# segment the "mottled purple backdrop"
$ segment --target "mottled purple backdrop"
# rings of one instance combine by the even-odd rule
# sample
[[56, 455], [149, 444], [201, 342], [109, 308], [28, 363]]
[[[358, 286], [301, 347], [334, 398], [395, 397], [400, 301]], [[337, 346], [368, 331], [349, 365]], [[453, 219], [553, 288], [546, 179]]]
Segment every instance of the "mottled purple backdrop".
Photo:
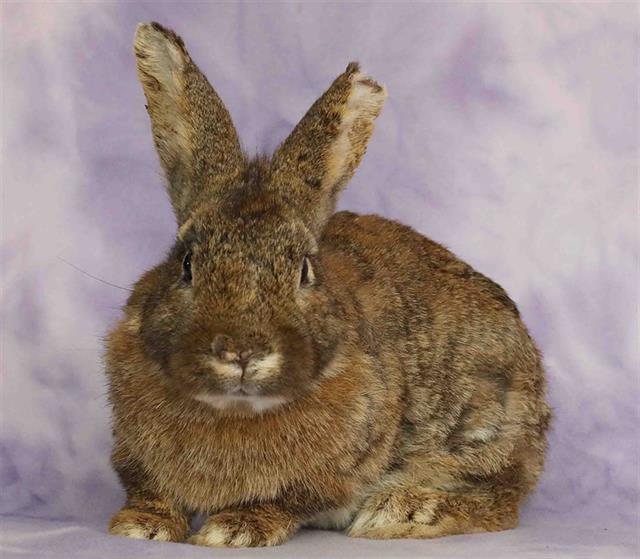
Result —
[[0, 451], [0, 512], [6, 516], [80, 520], [100, 528], [123, 497], [109, 465], [110, 432], [101, 359], [101, 338], [116, 319], [128, 293], [89, 276], [127, 287], [160, 259], [173, 240], [175, 229], [153, 145], [131, 46], [136, 22], [155, 19], [176, 29], [231, 111], [248, 152], [271, 151], [352, 58], [388, 87], [389, 97], [363, 163], [342, 199], [341, 207], [400, 219], [444, 245], [507, 288], [544, 353], [555, 416], [546, 474], [524, 513], [526, 522], [557, 516], [611, 527], [636, 524], [638, 505], [639, 350], [638, 307], [638, 16], [634, 3], [482, 4], [198, 4], [27, 3], [4, 3], [2, 18], [2, 408]]

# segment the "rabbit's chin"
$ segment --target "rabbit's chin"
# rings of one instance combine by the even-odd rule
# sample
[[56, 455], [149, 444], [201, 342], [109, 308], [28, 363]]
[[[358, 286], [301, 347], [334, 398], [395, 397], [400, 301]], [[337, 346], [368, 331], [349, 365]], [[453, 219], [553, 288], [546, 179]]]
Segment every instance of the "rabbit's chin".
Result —
[[280, 407], [289, 401], [281, 396], [265, 396], [238, 394], [214, 394], [206, 392], [202, 392], [194, 396], [195, 400], [218, 410], [232, 413], [251, 414], [260, 414]]

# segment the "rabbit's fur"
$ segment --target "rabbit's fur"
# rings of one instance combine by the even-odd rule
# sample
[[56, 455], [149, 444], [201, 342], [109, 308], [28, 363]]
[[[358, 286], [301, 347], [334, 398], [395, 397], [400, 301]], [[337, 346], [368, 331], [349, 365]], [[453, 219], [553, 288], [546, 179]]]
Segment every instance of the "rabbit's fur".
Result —
[[115, 442], [112, 461], [127, 492], [126, 506], [111, 519], [110, 532], [133, 537], [185, 541], [193, 512], [211, 515], [189, 542], [213, 546], [256, 546], [281, 544], [303, 525], [346, 529], [349, 535], [374, 538], [431, 537], [515, 527], [519, 506], [541, 475], [549, 417], [541, 358], [513, 303], [502, 288], [411, 228], [380, 217], [334, 211], [336, 197], [359, 164], [387, 91], [351, 64], [314, 105], [270, 160], [245, 158], [227, 109], [190, 58], [180, 37], [154, 22], [137, 27], [135, 50], [156, 144], [178, 223], [178, 239], [163, 263], [141, 277], [124, 310], [125, 316], [107, 338], [107, 363]]

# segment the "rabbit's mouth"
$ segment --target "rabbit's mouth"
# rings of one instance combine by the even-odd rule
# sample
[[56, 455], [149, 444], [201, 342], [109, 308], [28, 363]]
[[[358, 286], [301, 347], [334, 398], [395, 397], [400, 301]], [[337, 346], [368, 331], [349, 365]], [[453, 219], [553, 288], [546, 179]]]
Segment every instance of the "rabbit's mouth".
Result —
[[269, 382], [279, 375], [282, 364], [282, 355], [276, 352], [254, 357], [244, 360], [240, 359], [233, 354], [232, 358], [224, 359], [214, 356], [206, 356], [202, 361], [203, 368], [215, 376], [232, 384], [229, 388], [231, 392], [241, 389], [251, 395], [257, 393], [252, 388], [254, 383]]
[[206, 374], [213, 383], [211, 387], [205, 385], [192, 397], [196, 400], [218, 410], [243, 413], [259, 414], [280, 406], [288, 400], [281, 395], [265, 393], [263, 385], [273, 379], [279, 372], [282, 359], [279, 354], [272, 353], [265, 356], [257, 356], [243, 363], [234, 357], [224, 360], [214, 357], [206, 358]]

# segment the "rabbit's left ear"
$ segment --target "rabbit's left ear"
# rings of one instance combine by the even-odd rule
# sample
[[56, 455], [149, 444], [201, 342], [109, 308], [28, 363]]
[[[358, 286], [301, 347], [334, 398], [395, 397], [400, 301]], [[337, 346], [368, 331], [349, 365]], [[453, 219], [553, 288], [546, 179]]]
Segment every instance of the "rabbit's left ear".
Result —
[[374, 120], [381, 112], [386, 96], [386, 89], [361, 72], [357, 63], [350, 63], [346, 70], [312, 106], [272, 158], [271, 171], [271, 187], [282, 201], [298, 209], [302, 218], [312, 230], [318, 234], [334, 209], [338, 193], [344, 188], [354, 172], [366, 150], [367, 143], [372, 133]]
[[244, 166], [244, 160], [237, 134], [229, 113], [216, 92], [192, 60], [181, 38], [171, 30], [153, 22], [140, 24], [136, 31], [134, 47], [137, 60], [138, 76], [143, 87], [153, 131], [154, 142], [168, 181], [168, 190], [179, 225], [183, 223], [203, 199], [213, 200], [239, 176]]

